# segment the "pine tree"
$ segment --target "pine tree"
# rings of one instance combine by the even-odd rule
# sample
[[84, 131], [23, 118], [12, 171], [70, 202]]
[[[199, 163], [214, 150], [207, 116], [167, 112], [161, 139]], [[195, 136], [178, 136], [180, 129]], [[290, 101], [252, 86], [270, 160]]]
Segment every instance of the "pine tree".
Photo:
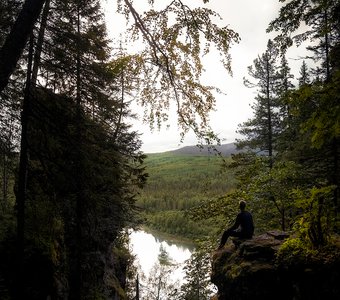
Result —
[[[296, 0], [285, 4], [281, 9], [278, 18], [271, 22], [268, 31], [277, 30], [280, 34], [274, 39], [284, 51], [295, 42], [299, 44], [304, 41], [317, 41], [307, 47], [312, 53], [313, 60], [318, 63], [312, 72], [313, 78], [308, 77], [305, 62], [302, 66], [298, 89], [291, 94], [290, 104], [292, 108], [291, 121], [291, 140], [294, 147], [287, 152], [289, 158], [303, 166], [305, 182], [301, 182], [301, 187], [307, 190], [306, 194], [314, 194], [313, 185], [320, 191], [326, 191], [324, 197], [328, 198], [330, 189], [334, 191], [333, 198], [333, 207], [324, 204], [328, 201], [319, 201], [318, 206], [319, 211], [328, 211], [331, 216], [334, 212], [336, 221], [339, 210], [339, 136], [339, 92], [338, 87], [339, 75], [337, 66], [340, 58], [336, 55], [339, 44], [339, 1], [328, 0], [312, 1], [304, 1]], [[293, 36], [303, 22], [309, 26], [309, 30]], [[326, 242], [319, 233], [320, 240], [314, 237], [314, 246], [319, 246]]]
[[177, 288], [178, 284], [171, 279], [171, 275], [175, 267], [168, 253], [165, 248], [161, 245], [159, 250], [158, 261], [153, 266], [147, 278], [145, 291], [141, 299], [145, 300], [149, 299], [162, 300], [171, 299], [175, 299], [177, 292]]
[[253, 61], [255, 65], [248, 67], [248, 73], [255, 81], [254, 83], [247, 79], [244, 80], [246, 86], [257, 88], [258, 93], [255, 99], [255, 104], [253, 105], [254, 117], [239, 126], [238, 132], [246, 137], [237, 141], [238, 148], [248, 147], [252, 149], [258, 149], [265, 152], [268, 157], [270, 169], [273, 165], [274, 152], [276, 149], [276, 141], [280, 128], [280, 120], [278, 110], [278, 97], [276, 88], [277, 88], [278, 77], [277, 64], [278, 53], [272, 41], [269, 39], [266, 52]]
[[[267, 31], [280, 31], [280, 33], [275, 39], [283, 51], [290, 47], [294, 42], [298, 45], [307, 40], [312, 41], [318, 41], [317, 45], [311, 45], [306, 48], [313, 52], [313, 59], [318, 62], [321, 62], [321, 70], [318, 66], [315, 71], [324, 80], [328, 81], [331, 73], [330, 54], [339, 37], [338, 18], [337, 12], [339, 8], [339, 2], [336, 0], [319, 0], [315, 1], [311, 0], [297, 0], [286, 3], [280, 10], [279, 16], [269, 24]], [[310, 28], [304, 32], [294, 35], [291, 33], [295, 33], [303, 22]]]
[[[286, 230], [289, 222], [288, 221], [292, 208], [292, 201], [289, 196], [292, 179], [288, 172], [293, 169], [290, 163], [285, 164], [279, 163], [279, 159], [287, 149], [292, 148], [290, 136], [292, 128], [290, 96], [293, 86], [291, 81], [292, 77], [288, 63], [283, 54], [279, 65], [278, 63], [279, 53], [273, 42], [269, 40], [267, 45], [267, 49], [265, 53], [254, 61], [254, 67], [249, 67], [248, 72], [251, 77], [257, 81], [254, 83], [245, 79], [245, 84], [249, 87], [256, 87], [258, 91], [253, 108], [255, 117], [240, 125], [238, 132], [245, 136], [245, 138], [237, 141], [238, 147], [242, 148], [247, 147], [254, 151], [263, 151], [260, 157], [253, 157], [252, 154], [241, 154], [233, 157], [234, 165], [242, 168], [243, 175], [239, 178], [239, 183], [241, 190], [246, 191], [248, 197], [254, 201], [253, 205], [261, 215], [271, 215], [272, 219], [269, 223], [273, 223], [280, 224], [282, 230]], [[248, 164], [242, 166], [242, 163], [247, 161], [252, 158], [253, 164], [251, 168]], [[268, 222], [268, 218], [264, 218], [267, 220], [264, 223]]]
[[299, 87], [310, 84], [311, 82], [310, 76], [307, 65], [305, 61], [304, 60], [300, 68], [300, 73], [299, 71], [300, 77], [298, 79], [299, 83]]
[[203, 247], [198, 247], [192, 254], [190, 258], [186, 263], [184, 268], [185, 272], [185, 277], [186, 283], [181, 286], [181, 295], [180, 299], [193, 300], [207, 300], [212, 298], [213, 290], [210, 281], [210, 258], [208, 254], [210, 252], [206, 249], [201, 248]]
[[291, 114], [291, 107], [290, 101], [291, 93], [294, 87], [293, 83], [291, 81], [294, 77], [291, 73], [289, 65], [285, 55], [282, 55], [281, 62], [279, 66], [277, 88], [278, 105], [279, 117], [279, 122], [278, 126], [279, 130], [278, 139], [277, 145], [278, 144], [277, 150], [281, 150], [283, 153], [287, 148], [289, 149], [292, 147], [291, 140], [289, 136], [289, 132], [291, 131], [291, 126], [290, 122], [292, 121]]

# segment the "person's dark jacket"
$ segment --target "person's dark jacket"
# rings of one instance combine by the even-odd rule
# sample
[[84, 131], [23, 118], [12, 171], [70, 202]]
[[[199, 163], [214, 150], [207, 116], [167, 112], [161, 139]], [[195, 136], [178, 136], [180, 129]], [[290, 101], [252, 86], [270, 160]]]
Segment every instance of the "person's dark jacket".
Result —
[[241, 211], [237, 216], [235, 223], [230, 229], [233, 230], [235, 230], [240, 227], [240, 234], [241, 232], [243, 236], [251, 238], [253, 235], [254, 231], [254, 227], [252, 215], [247, 211]]

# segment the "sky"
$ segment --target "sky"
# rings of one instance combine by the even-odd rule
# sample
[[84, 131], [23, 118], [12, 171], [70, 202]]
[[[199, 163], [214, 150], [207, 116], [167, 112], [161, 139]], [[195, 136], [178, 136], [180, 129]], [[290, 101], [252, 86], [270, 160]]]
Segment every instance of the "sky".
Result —
[[[242, 79], [247, 76], [247, 67], [253, 64], [254, 59], [265, 51], [268, 39], [274, 37], [275, 33], [265, 33], [269, 23], [277, 17], [281, 3], [277, 0], [210, 0], [208, 7], [218, 12], [223, 19], [220, 24], [225, 25], [237, 32], [241, 39], [240, 43], [233, 45], [230, 52], [232, 60], [232, 77], [222, 67], [217, 55], [211, 54], [203, 58], [205, 72], [201, 78], [204, 83], [217, 87], [225, 93], [221, 95], [217, 94], [215, 111], [210, 114], [210, 125], [223, 143], [233, 143], [239, 136], [236, 132], [238, 125], [244, 122], [252, 116], [251, 105], [256, 95], [256, 90], [245, 87]], [[140, 121], [134, 121], [134, 127], [142, 134], [141, 139], [143, 143], [142, 150], [146, 153], [162, 152], [176, 149], [184, 146], [198, 144], [193, 133], [188, 133], [182, 144], [180, 140], [180, 135], [176, 122], [176, 118], [173, 114], [169, 122], [170, 128], [163, 127], [160, 131], [151, 131], [148, 125], [144, 124]], [[125, 25], [124, 17], [116, 15], [116, 0], [105, 0], [104, 8], [109, 36], [115, 40], [124, 31]], [[287, 58], [293, 74], [298, 77], [300, 67], [302, 63], [301, 57], [307, 54], [302, 46], [298, 48], [291, 48], [287, 54]], [[135, 0], [137, 10], [141, 13], [147, 6], [145, 0]], [[168, 3], [168, 0], [155, 0], [156, 3]], [[138, 113], [139, 110], [142, 118], [142, 108], [135, 108]], [[189, 3], [194, 0], [184, 0], [184, 2]], [[203, 5], [203, 1], [197, 1]]]

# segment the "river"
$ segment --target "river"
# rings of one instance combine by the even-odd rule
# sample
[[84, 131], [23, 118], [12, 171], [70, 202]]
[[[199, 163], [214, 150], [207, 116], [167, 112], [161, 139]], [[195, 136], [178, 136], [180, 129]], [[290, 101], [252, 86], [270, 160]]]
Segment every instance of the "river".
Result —
[[183, 283], [184, 275], [183, 268], [185, 260], [189, 259], [194, 248], [194, 246], [187, 243], [171, 239], [168, 238], [154, 232], [150, 233], [142, 230], [131, 232], [130, 237], [130, 241], [133, 254], [135, 254], [143, 272], [147, 276], [150, 272], [150, 271], [154, 264], [158, 262], [158, 257], [160, 250], [161, 245], [165, 249], [172, 261], [174, 261], [178, 267], [176, 269], [172, 274], [171, 279], [175, 281], [178, 280]]

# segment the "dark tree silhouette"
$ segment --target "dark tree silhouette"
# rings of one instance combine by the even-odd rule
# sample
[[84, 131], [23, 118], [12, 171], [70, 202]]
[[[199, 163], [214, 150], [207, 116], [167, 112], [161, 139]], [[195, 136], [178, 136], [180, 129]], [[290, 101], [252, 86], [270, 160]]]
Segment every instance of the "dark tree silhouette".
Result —
[[45, 0], [26, 0], [15, 22], [0, 51], [0, 92], [6, 87], [9, 79], [16, 67], [16, 65], [21, 55], [29, 37], [32, 31], [34, 25], [41, 12]]

